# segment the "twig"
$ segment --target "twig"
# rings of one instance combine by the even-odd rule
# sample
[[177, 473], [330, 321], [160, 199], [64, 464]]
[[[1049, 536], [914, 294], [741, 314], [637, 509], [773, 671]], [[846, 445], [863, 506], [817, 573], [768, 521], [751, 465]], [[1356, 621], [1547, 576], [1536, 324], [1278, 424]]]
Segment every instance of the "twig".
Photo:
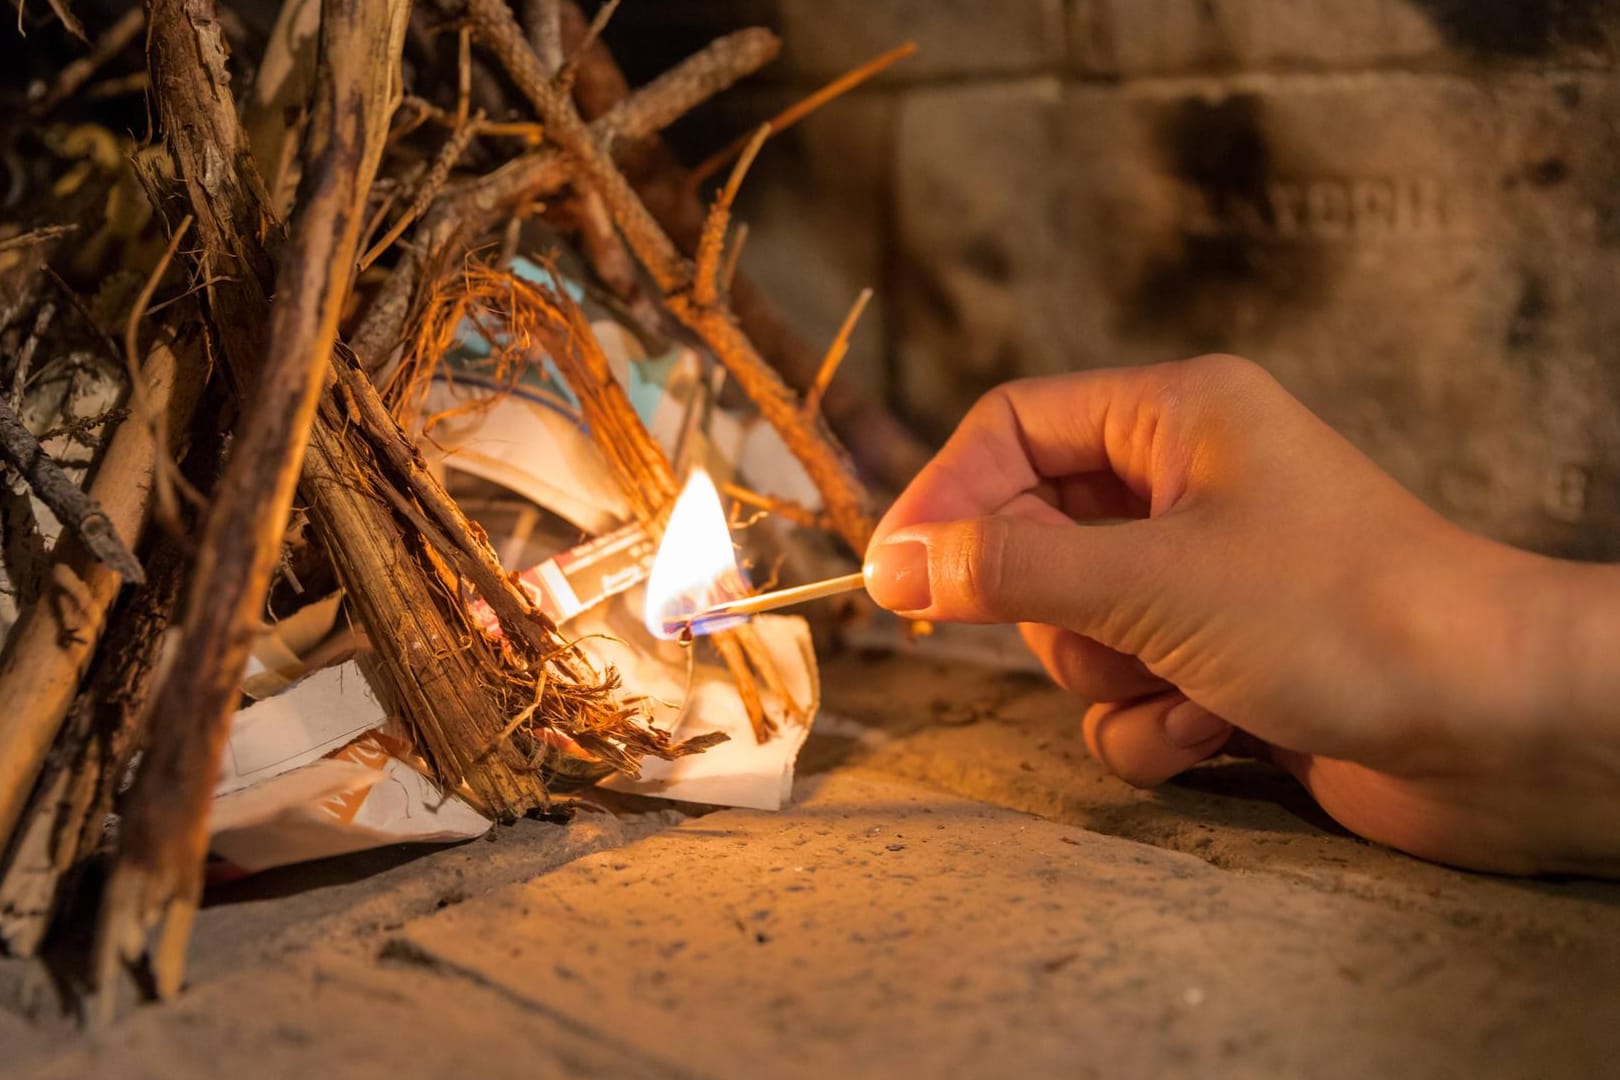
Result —
[[97, 503], [66, 475], [7, 404], [0, 402], [0, 458], [15, 469], [64, 526], [76, 532], [93, 555], [129, 581], [140, 583], [146, 579], [141, 565], [120, 536], [116, 527]]
[[692, 302], [702, 307], [711, 307], [719, 302], [721, 294], [721, 259], [731, 211], [743, 180], [770, 133], [769, 125], [762, 125], [753, 135], [735, 165], [726, 184], [713, 204], [705, 220], [696, 254], [692, 290]]
[[[914, 54], [917, 50], [916, 42], [908, 41], [848, 71], [771, 118], [765, 125], [773, 135], [783, 132], [816, 110], [878, 74], [893, 64]], [[744, 149], [750, 140], [750, 136], [742, 136], [710, 156], [691, 171], [688, 182], [695, 188], [715, 173]]]
[[154, 437], [156, 449], [156, 469], [154, 481], [159, 517], [176, 530], [179, 526], [178, 503], [173, 494], [176, 485], [200, 504], [201, 498], [175, 470], [169, 454], [163, 418], [154, 411], [138, 359], [138, 330], [152, 297], [195, 217], [188, 213], [173, 232], [165, 248], [132, 305], [124, 327], [123, 352], [132, 405], [140, 421], [148, 425]]
[[[903, 487], [926, 461], [930, 450], [880, 402], [837, 382], [829, 388], [821, 408], [854, 451], [864, 470], [890, 486]], [[822, 358], [822, 351], [811, 347], [785, 319], [778, 308], [745, 273], [738, 272], [728, 290], [731, 311], [750, 343], [786, 378], [808, 387]], [[694, 252], [707, 211], [685, 169], [655, 137], [640, 142], [635, 185], [659, 223], [685, 252]], [[588, 114], [596, 117], [592, 130], [628, 103], [626, 82], [606, 50], [599, 47], [588, 54], [589, 76], [584, 70], [576, 94]], [[582, 25], [576, 5], [567, 2], [564, 15]]]
[[826, 529], [831, 525], [826, 516], [792, 501], [760, 493], [735, 483], [727, 482], [719, 486], [720, 493], [739, 503], [778, 516], [808, 528]]
[[83, 87], [101, 68], [135, 41], [145, 24], [144, 11], [138, 6], [133, 6], [99, 37], [88, 54], [71, 62], [63, 67], [47, 92], [28, 107], [35, 117], [47, 114]]
[[561, 69], [564, 61], [561, 27], [561, 10], [558, 0], [526, 0], [524, 9], [531, 45], [549, 72], [556, 73]]
[[46, 299], [39, 306], [30, 333], [18, 355], [13, 373], [9, 400], [13, 409], [23, 408], [26, 387], [29, 385], [34, 356], [56, 313], [56, 303]]
[[576, 76], [580, 57], [591, 49], [604, 30], [619, 6], [622, 0], [607, 0], [598, 11], [589, 26], [583, 38], [572, 54], [557, 72], [556, 81], [558, 85], [565, 93], [569, 91]]
[[402, 235], [406, 229], [426, 211], [448, 178], [451, 171], [464, 153], [469, 142], [478, 129], [481, 117], [468, 122], [464, 120], [452, 133], [435, 158], [412, 201], [387, 232], [372, 245], [359, 260], [359, 271], [365, 271]]
[[558, 148], [570, 159], [581, 180], [598, 191], [633, 251], [665, 293], [686, 287], [690, 277], [690, 267], [656, 223], [603, 150], [562, 90], [549, 78], [540, 61], [528, 45], [504, 0], [466, 0], [466, 10], [481, 41], [497, 58], [513, 82], [533, 106]]
[[[59, 730], [121, 584], [118, 574], [89, 555], [78, 543], [63, 542], [53, 552], [49, 589], [63, 590], [75, 597], [76, 603], [54, 603], [48, 594], [27, 609], [9, 634], [6, 649], [0, 655], [0, 726], [0, 837], [9, 837], [45, 757]], [[125, 423], [116, 430], [89, 490], [121, 534], [138, 535], [149, 509], [156, 445], [149, 429], [140, 423]], [[150, 404], [166, 418], [170, 438], [185, 428], [201, 394], [206, 366], [201, 338], [190, 338], [152, 346], [143, 372], [151, 387]]]
[[744, 221], [739, 223], [734, 231], [733, 240], [719, 273], [719, 285], [721, 295], [729, 298], [743, 248], [749, 235], [749, 223]]
[[858, 296], [829, 347], [814, 380], [806, 393], [804, 407], [807, 418], [813, 418], [817, 415], [821, 401], [837, 370], [848, 351], [851, 337], [860, 318], [875, 292], [871, 287], [866, 287]]
[[38, 228], [0, 241], [0, 253], [16, 250], [75, 232], [80, 226], [73, 224], [63, 224]]
[[[409, 249], [380, 289], [350, 342], [366, 369], [374, 374], [385, 366], [401, 339], [414, 292], [424, 292], [443, 270], [458, 265], [473, 242], [519, 208], [562, 187], [569, 177], [565, 158], [555, 150], [546, 149], [516, 158], [487, 176], [445, 193], [418, 226]], [[591, 125], [591, 135], [610, 147], [646, 138], [773, 59], [780, 47], [776, 38], [767, 31], [750, 29], [723, 36], [623, 100]]]

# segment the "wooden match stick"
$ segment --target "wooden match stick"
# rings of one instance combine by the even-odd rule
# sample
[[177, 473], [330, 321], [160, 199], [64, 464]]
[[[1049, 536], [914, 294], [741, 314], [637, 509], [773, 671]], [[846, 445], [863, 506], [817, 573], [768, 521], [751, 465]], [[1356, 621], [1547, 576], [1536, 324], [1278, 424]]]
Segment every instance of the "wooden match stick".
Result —
[[701, 634], [703, 623], [718, 619], [758, 614], [789, 606], [864, 588], [864, 575], [860, 571], [851, 574], [798, 586], [777, 590], [715, 605], [688, 616], [670, 620], [666, 624], [669, 632], [696, 627]]

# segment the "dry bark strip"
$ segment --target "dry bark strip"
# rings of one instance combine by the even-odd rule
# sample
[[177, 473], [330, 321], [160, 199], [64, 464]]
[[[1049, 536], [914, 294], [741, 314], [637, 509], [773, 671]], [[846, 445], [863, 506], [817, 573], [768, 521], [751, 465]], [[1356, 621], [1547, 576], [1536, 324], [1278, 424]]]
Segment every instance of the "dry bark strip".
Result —
[[47, 452], [8, 404], [0, 401], [0, 459], [14, 468], [63, 525], [77, 533], [91, 553], [132, 583], [144, 583], [145, 575], [140, 563], [103, 510], [61, 467]]
[[[178, 992], [190, 927], [201, 894], [207, 843], [207, 811], [229, 722], [287, 523], [304, 453], [352, 274], [366, 195], [380, 156], [394, 62], [376, 63], [377, 42], [402, 43], [404, 3], [391, 9], [354, 0], [325, 0], [322, 11], [320, 72], [305, 152], [304, 173], [270, 313], [267, 352], [254, 376], [228, 462], [206, 519], [174, 666], [154, 699], [152, 739], [129, 801], [125, 827], [98, 926], [98, 969], [109, 986], [117, 959], [134, 960], [145, 952], [148, 932], [157, 928], [158, 944], [151, 964], [160, 995]], [[171, 0], [154, 0], [149, 11], [154, 35], [195, 25], [196, 10], [182, 10]]]

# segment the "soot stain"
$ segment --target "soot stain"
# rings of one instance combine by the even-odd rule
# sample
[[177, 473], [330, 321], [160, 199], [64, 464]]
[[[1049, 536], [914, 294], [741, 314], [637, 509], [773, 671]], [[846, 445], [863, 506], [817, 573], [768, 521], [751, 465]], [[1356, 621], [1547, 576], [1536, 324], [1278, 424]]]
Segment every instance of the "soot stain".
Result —
[[1452, 48], [1481, 55], [1516, 58], [1536, 58], [1562, 47], [1596, 47], [1605, 44], [1604, 23], [1620, 9], [1616, 0], [1412, 0], [1425, 13]]
[[1537, 273], [1527, 271], [1522, 274], [1519, 297], [1509, 322], [1504, 341], [1509, 350], [1523, 350], [1536, 345], [1543, 336], [1543, 332], [1553, 313], [1554, 306], [1545, 279]]
[[1263, 106], [1255, 95], [1235, 95], [1219, 101], [1191, 100], [1174, 105], [1161, 122], [1155, 136], [1166, 170], [1202, 206], [1208, 221], [1182, 220], [1168, 242], [1148, 261], [1122, 298], [1121, 320], [1127, 331], [1168, 335], [1183, 346], [1218, 351], [1235, 346], [1233, 308], [1238, 301], [1251, 301], [1266, 321], [1274, 321], [1311, 302], [1325, 273], [1320, 250], [1308, 244], [1274, 242], [1275, 216], [1270, 197], [1274, 152], [1265, 130]]

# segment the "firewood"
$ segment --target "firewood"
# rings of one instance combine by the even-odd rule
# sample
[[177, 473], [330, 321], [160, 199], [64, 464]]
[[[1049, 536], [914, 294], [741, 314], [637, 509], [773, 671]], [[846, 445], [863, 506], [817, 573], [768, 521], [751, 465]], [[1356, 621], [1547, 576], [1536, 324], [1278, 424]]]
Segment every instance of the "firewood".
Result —
[[[102, 908], [97, 947], [102, 986], [109, 986], [116, 959], [133, 960], [145, 952], [147, 935], [155, 926], [159, 938], [152, 964], [158, 993], [169, 997], [179, 990], [190, 926], [201, 893], [208, 807], [238, 689], [284, 534], [302, 460], [351, 279], [365, 196], [380, 157], [407, 5], [373, 6], [354, 0], [323, 0], [316, 101], [306, 137], [304, 171], [269, 315], [268, 347], [246, 387], [246, 411], [206, 519], [173, 669], [183, 674], [165, 679], [155, 698], [152, 738], [131, 794], [119, 850]], [[153, 0], [149, 9], [154, 52], [202, 39], [199, 5]], [[164, 101], [166, 126], [182, 122], [174, 100]], [[238, 128], [227, 145], [243, 146]], [[155, 62], [159, 74], [174, 69]]]
[[[93, 556], [70, 535], [54, 549], [47, 595], [28, 608], [11, 630], [0, 658], [0, 729], [0, 838], [10, 836], [87, 667], [121, 583], [119, 575]], [[122, 534], [137, 537], [151, 506], [157, 447], [151, 427], [133, 417], [118, 426], [89, 491]], [[174, 440], [182, 433], [202, 391], [206, 361], [200, 334], [153, 344], [143, 370], [149, 404]]]
[[144, 582], [144, 570], [107, 515], [88, 494], [63, 471], [7, 403], [0, 401], [0, 460], [11, 466], [64, 526], [75, 531], [91, 553], [127, 580], [137, 583]]

